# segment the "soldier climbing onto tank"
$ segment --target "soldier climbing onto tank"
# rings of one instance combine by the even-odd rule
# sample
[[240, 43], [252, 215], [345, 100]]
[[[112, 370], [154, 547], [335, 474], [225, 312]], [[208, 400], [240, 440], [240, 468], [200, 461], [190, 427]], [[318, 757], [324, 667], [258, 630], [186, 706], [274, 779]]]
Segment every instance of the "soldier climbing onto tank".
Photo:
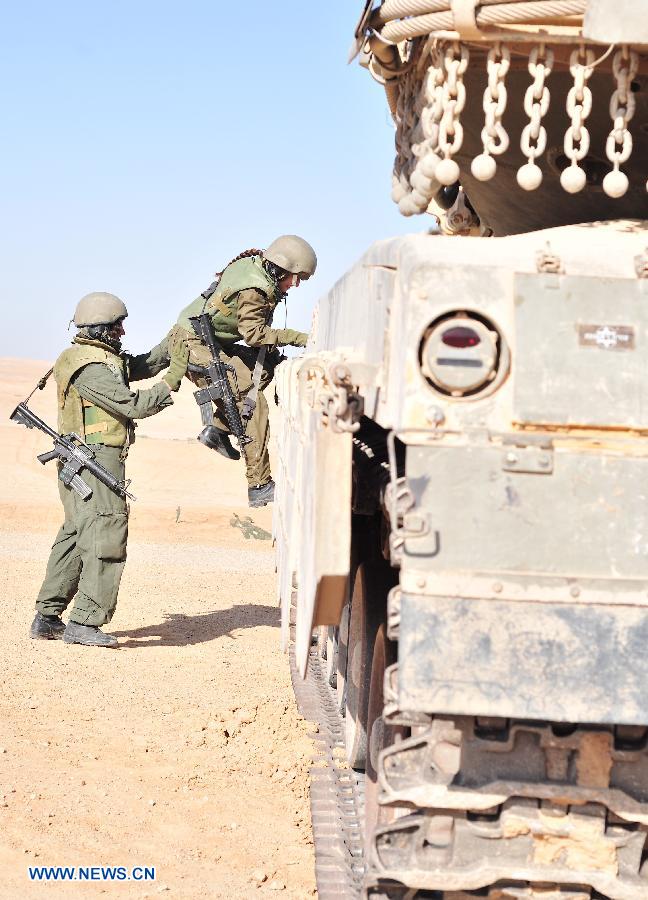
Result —
[[[285, 235], [274, 240], [266, 250], [251, 249], [243, 252], [228, 264], [208, 289], [181, 312], [175, 334], [183, 329], [189, 351], [188, 377], [200, 388], [207, 383], [204, 370], [211, 362], [209, 350], [195, 333], [190, 319], [209, 312], [221, 360], [234, 368], [227, 376], [244, 423], [247, 419], [246, 474], [248, 485], [248, 502], [251, 507], [262, 507], [274, 500], [274, 489], [268, 452], [269, 433], [268, 406], [262, 391], [271, 382], [276, 365], [283, 359], [277, 348], [283, 346], [305, 347], [308, 334], [288, 328], [276, 329], [270, 327], [274, 311], [289, 289], [314, 275], [317, 263], [316, 254], [309, 243], [296, 235]], [[213, 411], [213, 425], [204, 428], [199, 438], [204, 444], [230, 459], [238, 459], [240, 455], [230, 442], [231, 426], [218, 402]]]
[[[77, 305], [73, 320], [78, 332], [71, 345], [58, 358], [52, 370], [57, 386], [60, 434], [76, 433], [91, 447], [96, 459], [120, 482], [124, 482], [125, 459], [134, 435], [133, 420], [154, 415], [173, 403], [170, 392], [178, 390], [187, 366], [188, 353], [186, 342], [174, 340], [174, 334], [147, 353], [133, 356], [121, 351], [121, 338], [125, 334], [123, 323], [128, 313], [125, 304], [113, 294], [98, 292], [85, 295]], [[57, 639], [90, 646], [115, 647], [118, 642], [114, 636], [104, 633], [100, 627], [112, 620], [126, 557], [128, 510], [125, 498], [112, 490], [84, 469], [81, 475], [93, 492], [85, 501], [59, 479], [59, 490], [65, 517], [51, 551], [44, 580], [36, 602], [36, 614], [29, 633], [33, 639]], [[129, 382], [150, 377], [169, 367], [161, 381], [146, 389], [131, 391]], [[74, 601], [67, 626], [60, 618], [73, 597]]]

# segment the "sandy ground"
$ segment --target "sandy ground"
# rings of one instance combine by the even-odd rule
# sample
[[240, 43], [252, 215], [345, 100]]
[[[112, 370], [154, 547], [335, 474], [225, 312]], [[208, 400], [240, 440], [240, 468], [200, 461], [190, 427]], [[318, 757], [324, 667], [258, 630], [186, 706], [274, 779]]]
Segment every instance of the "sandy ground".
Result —
[[[246, 537], [238, 524], [252, 513], [253, 524], [269, 533], [272, 509], [248, 510], [242, 466], [208, 451], [196, 442], [197, 411], [189, 390], [182, 390], [174, 407], [142, 423], [127, 466], [137, 500], [132, 507], [129, 555], [115, 618], [107, 629], [119, 637], [120, 649], [113, 651], [29, 640], [28, 630], [51, 542], [61, 520], [54, 466], [41, 467], [33, 457], [49, 448], [48, 438], [7, 421], [11, 410], [49, 366], [45, 363], [0, 359], [0, 454], [4, 475], [0, 492], [0, 550], [4, 615], [3, 649], [0, 659], [0, 898], [92, 897], [101, 893], [131, 898], [241, 898], [269, 896], [304, 898], [315, 894], [314, 865], [307, 796], [307, 773], [313, 751], [308, 726], [296, 713], [286, 657], [280, 651], [271, 541]], [[156, 881], [35, 883], [28, 879], [28, 865], [56, 866], [155, 866]], [[52, 385], [31, 400], [32, 408], [55, 425], [55, 399]]]

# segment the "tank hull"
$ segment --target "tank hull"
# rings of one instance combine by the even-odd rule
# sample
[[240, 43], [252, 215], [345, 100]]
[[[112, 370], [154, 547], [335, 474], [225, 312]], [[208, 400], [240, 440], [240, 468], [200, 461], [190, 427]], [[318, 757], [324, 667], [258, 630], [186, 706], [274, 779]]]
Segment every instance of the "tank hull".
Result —
[[536, 896], [638, 898], [648, 895], [648, 874], [642, 857], [648, 828], [648, 673], [644, 649], [648, 635], [648, 504], [648, 383], [644, 355], [648, 334], [647, 226], [625, 221], [551, 229], [503, 238], [451, 238], [424, 234], [379, 243], [321, 300], [306, 356], [283, 365], [277, 373], [281, 417], [275, 530], [286, 643], [293, 621], [297, 666], [304, 675], [314, 634], [323, 634], [328, 676], [346, 718], [348, 764], [366, 770], [366, 897], [414, 897], [406, 891], [436, 891], [445, 898]]

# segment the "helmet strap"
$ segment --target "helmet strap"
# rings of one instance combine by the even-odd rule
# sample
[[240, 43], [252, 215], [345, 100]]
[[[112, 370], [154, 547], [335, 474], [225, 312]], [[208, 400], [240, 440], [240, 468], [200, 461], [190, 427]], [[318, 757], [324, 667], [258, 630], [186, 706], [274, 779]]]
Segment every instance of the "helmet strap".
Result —
[[121, 339], [111, 337], [110, 332], [115, 323], [105, 324], [86, 326], [78, 329], [77, 334], [77, 338], [84, 340], [96, 341], [101, 343], [118, 353], [121, 351]]

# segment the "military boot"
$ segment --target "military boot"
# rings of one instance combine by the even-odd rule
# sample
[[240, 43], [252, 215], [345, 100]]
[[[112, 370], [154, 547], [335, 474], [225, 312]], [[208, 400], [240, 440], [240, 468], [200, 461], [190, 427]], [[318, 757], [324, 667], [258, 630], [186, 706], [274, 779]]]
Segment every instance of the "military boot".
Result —
[[248, 487], [248, 505], [251, 507], [262, 507], [274, 501], [274, 493], [275, 483], [271, 480], [263, 486]]
[[198, 436], [199, 441], [209, 448], [215, 450], [227, 458], [232, 460], [236, 460], [240, 459], [240, 453], [232, 446], [228, 433], [214, 426], [206, 426]]
[[61, 639], [67, 627], [58, 615], [44, 615], [37, 611], [30, 629], [30, 636], [32, 639], [47, 640], [52, 640]]
[[83, 625], [75, 622], [69, 621], [64, 633], [63, 638], [64, 642], [72, 644], [74, 643], [88, 646], [109, 647], [114, 647], [118, 646], [118, 641], [114, 636], [102, 632], [98, 627]]

